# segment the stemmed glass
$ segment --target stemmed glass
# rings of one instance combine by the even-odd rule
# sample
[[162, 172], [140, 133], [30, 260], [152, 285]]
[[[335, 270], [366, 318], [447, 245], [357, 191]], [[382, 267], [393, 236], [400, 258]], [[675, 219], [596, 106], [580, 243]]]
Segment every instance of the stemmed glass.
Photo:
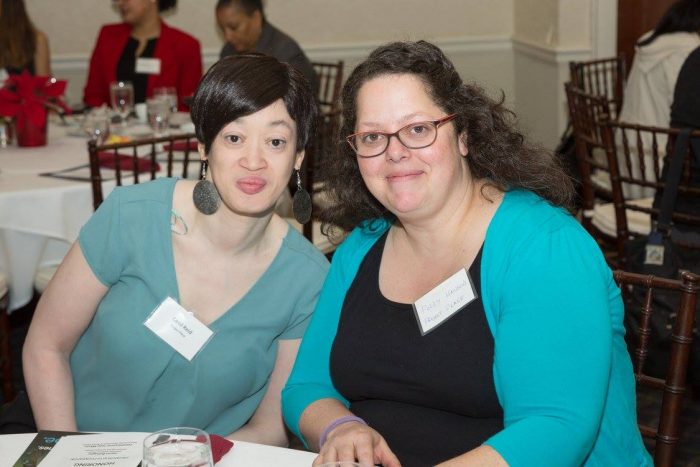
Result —
[[95, 141], [99, 144], [104, 143], [109, 135], [109, 115], [105, 111], [105, 109], [99, 108], [98, 109], [94, 109], [87, 114], [85, 116], [81, 126], [83, 131], [87, 134], [90, 139]]
[[213, 458], [209, 436], [206, 432], [195, 428], [176, 427], [155, 432], [144, 439], [143, 448], [143, 458], [142, 467], [214, 467]]
[[166, 99], [169, 103], [171, 113], [175, 114], [178, 110], [178, 101], [177, 92], [175, 87], [158, 87], [153, 89], [153, 97], [158, 98]]
[[159, 98], [150, 98], [146, 100], [147, 110], [147, 117], [155, 137], [166, 135], [169, 127], [169, 120], [171, 111], [170, 102], [161, 97]]
[[120, 117], [122, 123], [125, 127], [128, 116], [134, 108], [134, 89], [131, 82], [123, 81], [110, 83], [110, 91], [111, 107]]

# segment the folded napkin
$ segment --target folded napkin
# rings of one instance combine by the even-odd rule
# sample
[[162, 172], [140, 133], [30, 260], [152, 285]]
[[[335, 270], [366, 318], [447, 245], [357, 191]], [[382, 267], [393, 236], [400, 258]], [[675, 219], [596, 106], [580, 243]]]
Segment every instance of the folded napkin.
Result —
[[[187, 141], [177, 141], [172, 144], [165, 144], [163, 147], [164, 151], [169, 151], [172, 146], [172, 151], [185, 151], [187, 147]], [[197, 141], [189, 141], [189, 147], [190, 151], [198, 151], [198, 145]]]
[[[116, 168], [116, 160], [114, 152], [100, 152], [98, 155], [100, 167], [114, 169]], [[132, 155], [118, 154], [120, 169], [124, 171], [134, 171], [134, 159]], [[142, 157], [144, 158], [137, 158], [137, 170], [139, 173], [151, 171], [153, 165], [150, 158]], [[156, 172], [160, 170], [160, 165], [156, 162], [155, 167]]]
[[217, 463], [232, 447], [234, 443], [231, 441], [218, 435], [210, 434], [210, 439], [212, 451], [213, 459], [214, 463]]

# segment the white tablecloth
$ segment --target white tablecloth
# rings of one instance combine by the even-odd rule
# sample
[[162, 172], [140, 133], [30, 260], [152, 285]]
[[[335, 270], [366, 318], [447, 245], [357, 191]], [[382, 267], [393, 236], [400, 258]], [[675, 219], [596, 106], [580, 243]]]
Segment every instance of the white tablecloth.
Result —
[[[234, 447], [216, 465], [216, 467], [309, 467], [316, 456], [314, 453], [268, 446], [240, 441], [234, 441]], [[0, 467], [11, 467], [34, 437], [36, 434], [18, 434], [14, 435], [0, 435]]]
[[31, 300], [33, 289], [33, 277], [40, 264], [57, 264], [75, 239], [82, 225], [93, 212], [90, 182], [73, 181], [42, 176], [38, 174], [65, 169], [89, 163], [85, 138], [67, 136], [65, 127], [51, 127], [47, 146], [33, 148], [21, 148], [14, 146], [0, 149], [0, 269], [8, 276], [10, 288], [10, 311], [20, 307]]

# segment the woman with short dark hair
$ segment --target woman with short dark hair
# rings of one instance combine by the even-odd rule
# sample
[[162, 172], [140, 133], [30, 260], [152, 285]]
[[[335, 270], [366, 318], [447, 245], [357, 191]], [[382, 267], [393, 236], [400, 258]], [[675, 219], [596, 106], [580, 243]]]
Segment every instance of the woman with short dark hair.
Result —
[[308, 84], [299, 72], [271, 57], [244, 55], [221, 60], [208, 71], [194, 96], [192, 113], [202, 162], [202, 178], [199, 182], [166, 178], [132, 186], [116, 188], [86, 225], [38, 303], [24, 349], [24, 368], [28, 392], [38, 428], [74, 431], [154, 431], [173, 426], [191, 426], [237, 439], [277, 445], [287, 444], [280, 406], [280, 391], [287, 378], [329, 265], [325, 257], [283, 219], [274, 214], [274, 206], [294, 170], [300, 170], [316, 109]]
[[84, 91], [83, 101], [86, 105], [92, 107], [110, 103], [109, 84], [115, 81], [129, 81], [133, 83], [135, 102], [140, 103], [152, 96], [155, 88], [162, 87], [173, 87], [177, 91], [179, 110], [187, 110], [184, 100], [193, 94], [202, 75], [202, 63], [200, 45], [196, 38], [178, 29], [171, 27], [161, 19], [160, 12], [176, 7], [176, 0], [114, 0], [122, 19], [123, 23], [104, 25], [100, 32], [90, 60], [89, 74]]
[[282, 394], [286, 424], [320, 455], [314, 463], [357, 460], [363, 465], [403, 466], [450, 465], [529, 466], [652, 465], [636, 426], [634, 378], [624, 339], [623, 308], [620, 292], [597, 244], [569, 212], [573, 186], [553, 155], [528, 143], [515, 126], [512, 113], [474, 84], [465, 84], [447, 57], [434, 45], [421, 41], [393, 43], [378, 48], [350, 74], [342, 93], [343, 135], [346, 140], [328, 168], [328, 208], [321, 214], [325, 222], [352, 231], [334, 254], [333, 262], [290, 378]]

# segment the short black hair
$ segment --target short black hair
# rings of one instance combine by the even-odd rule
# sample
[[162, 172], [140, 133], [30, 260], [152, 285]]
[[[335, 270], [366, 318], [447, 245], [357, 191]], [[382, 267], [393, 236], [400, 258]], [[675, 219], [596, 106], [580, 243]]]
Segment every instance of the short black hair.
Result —
[[245, 12], [247, 16], [251, 15], [256, 11], [260, 11], [264, 18], [264, 12], [262, 0], [217, 0], [216, 10], [225, 7], [227, 7], [233, 4]]
[[195, 93], [191, 108], [191, 115], [198, 141], [204, 145], [205, 153], [209, 154], [214, 139], [225, 125], [241, 117], [252, 114], [282, 99], [289, 114], [296, 124], [297, 128], [296, 152], [302, 151], [310, 140], [317, 111], [316, 103], [309, 84], [305, 77], [293, 67], [272, 57], [254, 53], [226, 57], [214, 64], [203, 77]]
[[158, 0], [158, 8], [159, 12], [165, 11], [172, 8], [176, 7], [177, 1], [178, 0]]

